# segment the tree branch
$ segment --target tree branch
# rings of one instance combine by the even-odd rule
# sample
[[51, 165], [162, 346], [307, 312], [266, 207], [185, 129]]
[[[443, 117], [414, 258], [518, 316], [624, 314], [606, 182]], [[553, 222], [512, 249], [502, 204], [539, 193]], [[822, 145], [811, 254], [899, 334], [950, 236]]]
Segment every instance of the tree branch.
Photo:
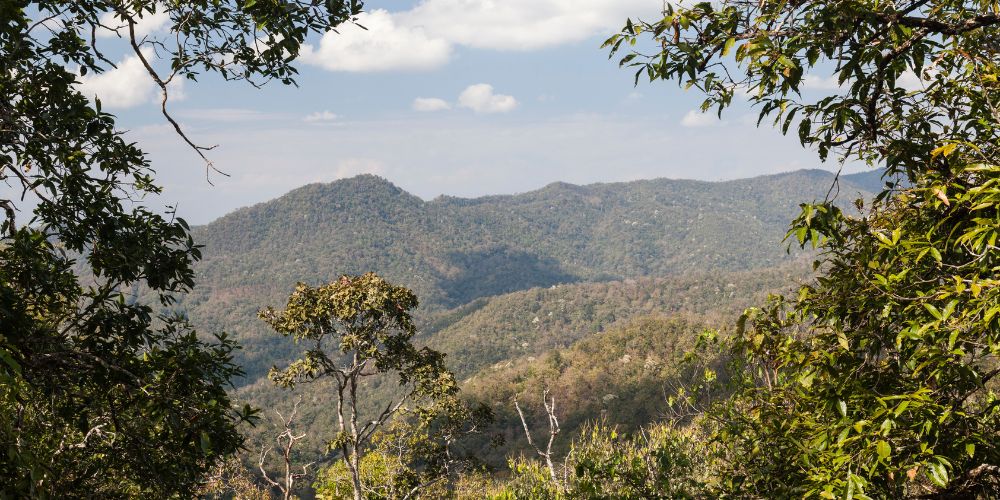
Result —
[[211, 180], [210, 175], [212, 171], [227, 177], [230, 175], [215, 167], [212, 161], [208, 159], [204, 152], [215, 149], [218, 145], [208, 146], [200, 146], [196, 144], [188, 137], [179, 124], [168, 111], [167, 106], [169, 98], [168, 84], [173, 75], [165, 81], [154, 69], [142, 51], [139, 43], [136, 38], [135, 31], [136, 22], [131, 15], [121, 12], [128, 24], [129, 36], [129, 43], [135, 54], [139, 59], [150, 76], [160, 89], [162, 96], [160, 106], [162, 114], [173, 127], [176, 133], [202, 158], [206, 165], [206, 180], [210, 185], [214, 185]]

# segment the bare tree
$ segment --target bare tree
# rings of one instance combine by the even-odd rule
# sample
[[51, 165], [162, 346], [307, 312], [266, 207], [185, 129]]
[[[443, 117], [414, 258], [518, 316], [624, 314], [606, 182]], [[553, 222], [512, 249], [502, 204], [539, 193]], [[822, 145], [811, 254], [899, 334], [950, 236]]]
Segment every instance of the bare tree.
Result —
[[542, 400], [549, 426], [549, 434], [547, 443], [544, 451], [536, 445], [528, 426], [526, 419], [515, 394], [513, 403], [520, 418], [528, 443], [536, 452], [541, 457], [545, 460], [546, 465], [549, 470], [552, 482], [562, 488], [562, 483], [559, 479], [552, 457], [552, 447], [556, 436], [560, 431], [559, 423], [556, 413], [556, 403], [555, 396], [550, 394], [548, 388], [544, 388]]
[[283, 500], [288, 500], [292, 498], [295, 482], [309, 475], [309, 468], [316, 462], [311, 462], [302, 466], [300, 472], [296, 472], [297, 467], [293, 467], [293, 450], [296, 444], [307, 436], [303, 433], [296, 435], [293, 429], [294, 420], [301, 400], [301, 396], [295, 403], [288, 417], [284, 417], [278, 410], [274, 410], [277, 415], [283, 430], [275, 439], [284, 465], [282, 477], [275, 480], [271, 478], [264, 466], [265, 461], [275, 446], [263, 446], [258, 461], [258, 466], [265, 481], [273, 487], [278, 489], [282, 494]]

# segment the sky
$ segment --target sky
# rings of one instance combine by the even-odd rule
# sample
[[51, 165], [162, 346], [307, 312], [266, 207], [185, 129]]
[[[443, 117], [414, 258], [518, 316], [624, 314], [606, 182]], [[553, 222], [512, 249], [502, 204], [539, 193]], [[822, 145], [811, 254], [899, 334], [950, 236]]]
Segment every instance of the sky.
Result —
[[[260, 90], [241, 83], [209, 78], [172, 87], [170, 110], [195, 143], [218, 146], [206, 154], [216, 167], [230, 176], [213, 175], [207, 183], [203, 161], [175, 134], [158, 111], [159, 93], [136, 59], [110, 36], [105, 47], [119, 48], [117, 69], [81, 78], [80, 89], [87, 95], [100, 97], [105, 109], [117, 115], [119, 126], [148, 153], [164, 195], [147, 203], [176, 206], [178, 214], [195, 224], [204, 224], [235, 209], [269, 200], [307, 183], [326, 182], [365, 173], [376, 174], [427, 200], [442, 195], [468, 197], [531, 191], [557, 181], [584, 184], [665, 177], [707, 180], [724, 180], [810, 168], [837, 169], [836, 163], [820, 164], [815, 153], [802, 148], [794, 137], [784, 137], [766, 126], [757, 130], [753, 110], [740, 102], [721, 117], [697, 111], [703, 98], [672, 83], [634, 84], [632, 71], [620, 69], [599, 46], [629, 18], [654, 18], [663, 4], [658, 0], [421, 0], [417, 1], [369, 1], [359, 21], [366, 29], [348, 26], [309, 41], [299, 61], [298, 88], [272, 84]], [[145, 19], [141, 30], [153, 36], [165, 36], [166, 18]], [[809, 76], [806, 92], [830, 91], [829, 79]]]

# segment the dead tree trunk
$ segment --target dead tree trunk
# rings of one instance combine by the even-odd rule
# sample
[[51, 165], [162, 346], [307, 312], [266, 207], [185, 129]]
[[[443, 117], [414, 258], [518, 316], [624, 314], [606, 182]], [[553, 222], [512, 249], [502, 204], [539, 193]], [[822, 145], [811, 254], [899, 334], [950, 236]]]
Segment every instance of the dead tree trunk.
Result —
[[515, 394], [514, 401], [514, 406], [520, 418], [528, 443], [536, 452], [539, 456], [543, 458], [549, 471], [552, 482], [562, 490], [563, 485], [559, 479], [553, 460], [552, 447], [556, 436], [560, 431], [559, 423], [556, 413], [556, 406], [555, 397], [550, 395], [549, 391], [546, 387], [543, 392], [543, 405], [545, 409], [549, 426], [549, 436], [546, 446], [544, 450], [538, 447], [534, 442], [523, 412]]
[[258, 465], [264, 479], [268, 484], [282, 492], [282, 500], [290, 500], [294, 492], [295, 481], [308, 476], [308, 469], [315, 463], [303, 464], [301, 473], [294, 471], [292, 453], [297, 442], [305, 438], [306, 434], [296, 435], [293, 430], [293, 425], [301, 399], [299, 397], [287, 419], [278, 411], [274, 409], [284, 430], [275, 438], [283, 460], [283, 476], [277, 481], [271, 478], [264, 467], [264, 463], [274, 447], [270, 446], [263, 447], [260, 454]]

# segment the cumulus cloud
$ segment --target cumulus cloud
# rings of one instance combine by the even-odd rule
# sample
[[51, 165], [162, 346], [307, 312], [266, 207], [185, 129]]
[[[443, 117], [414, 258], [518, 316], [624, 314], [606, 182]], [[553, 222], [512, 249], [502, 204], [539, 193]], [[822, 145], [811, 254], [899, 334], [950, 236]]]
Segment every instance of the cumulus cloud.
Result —
[[610, 34], [620, 29], [626, 17], [657, 17], [662, 6], [661, 2], [646, 0], [424, 0], [411, 10], [397, 14], [400, 25], [423, 27], [428, 33], [454, 43], [471, 47], [501, 50], [533, 50], [582, 40], [598, 34]]
[[429, 98], [417, 97], [412, 104], [412, 109], [416, 111], [425, 112], [431, 112], [451, 109], [451, 105], [445, 100], [438, 98]]
[[592, 36], [610, 34], [619, 30], [626, 17], [658, 17], [662, 4], [648, 0], [460, 0], [423, 0], [410, 10], [395, 12], [379, 9], [361, 15], [357, 22], [365, 28], [349, 25], [324, 34], [317, 48], [307, 44], [303, 49], [301, 61], [333, 71], [361, 72], [434, 69], [448, 63], [455, 45], [494, 50], [535, 50], [584, 40]]
[[301, 55], [301, 61], [333, 71], [364, 72], [435, 69], [448, 61], [452, 48], [448, 41], [428, 36], [423, 28], [400, 25], [387, 10], [378, 9], [358, 16], [358, 23], [362, 26], [346, 25], [338, 28], [338, 32], [328, 31], [321, 39], [318, 47], [304, 46]]
[[312, 113], [305, 117], [304, 121], [312, 123], [319, 122], [328, 122], [336, 120], [339, 116], [329, 111], [325, 110]]
[[[133, 55], [126, 58], [117, 64], [118, 67], [100, 74], [93, 74], [79, 77], [78, 90], [86, 96], [91, 98], [96, 97], [100, 99], [104, 107], [111, 109], [124, 109], [151, 102], [154, 97], [158, 95], [157, 90], [154, 84], [138, 56]], [[147, 47], [142, 49], [142, 53], [147, 59], [153, 57], [153, 50]], [[176, 86], [172, 89], [182, 89]]]
[[[137, 20], [135, 30], [137, 39], [159, 32], [169, 23], [170, 19], [168, 14], [164, 9], [160, 9], [154, 14], [147, 14]], [[96, 31], [96, 35], [100, 38], [105, 38], [128, 35], [128, 27], [127, 23], [111, 12], [106, 12], [100, 16], [100, 23], [108, 28], [102, 28]]]
[[696, 110], [692, 110], [685, 114], [681, 121], [682, 126], [690, 128], [697, 128], [721, 125], [723, 123], [718, 119], [716, 115], [710, 113], [706, 113]]
[[512, 96], [508, 95], [496, 94], [492, 85], [482, 83], [469, 86], [459, 95], [459, 104], [463, 107], [471, 109], [477, 113], [505, 113], [513, 110], [518, 104], [517, 100]]

